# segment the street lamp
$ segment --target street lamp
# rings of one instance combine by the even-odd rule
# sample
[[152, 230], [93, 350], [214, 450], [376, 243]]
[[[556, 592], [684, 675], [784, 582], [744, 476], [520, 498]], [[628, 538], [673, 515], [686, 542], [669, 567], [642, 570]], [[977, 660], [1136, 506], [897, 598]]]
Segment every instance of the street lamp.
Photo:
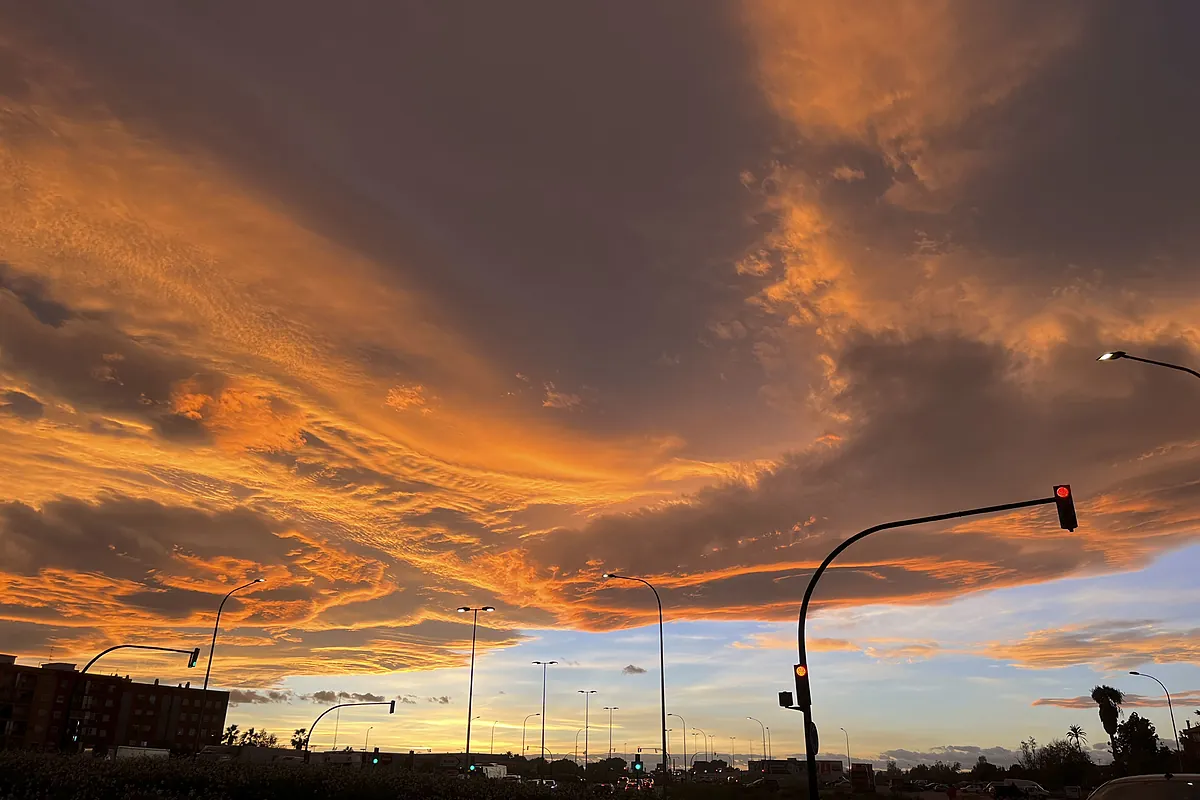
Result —
[[705, 738], [705, 746], [706, 760], [710, 761], [712, 760], [710, 747], [709, 746], [709, 735], [703, 731], [703, 730], [693, 726], [693, 730], [698, 732]]
[[542, 715], [539, 713], [533, 713], [526, 716], [523, 721], [522, 730], [522, 745], [521, 754], [524, 758], [526, 751], [525, 739], [526, 735], [526, 725], [529, 718]]
[[372, 729], [373, 731], [373, 726], [368, 726], [364, 740], [364, 751], [368, 751], [369, 741], [369, 736]]
[[845, 735], [847, 758], [847, 770], [848, 768], [847, 776], [849, 776], [852, 771], [852, 761], [851, 757], [848, 733], [844, 727], [840, 727], [840, 729]]
[[817, 729], [812, 719], [812, 704], [805, 638], [805, 626], [812, 595], [820, 578], [836, 557], [851, 545], [872, 534], [884, 530], [1050, 504], [1057, 505], [1060, 527], [1073, 531], [1077, 526], [1073, 497], [1070, 485], [1055, 486], [1051, 497], [992, 506], [975, 508], [930, 516], [888, 522], [868, 528], [845, 540], [830, 553], [814, 572], [807, 586], [798, 615], [798, 662], [794, 668], [796, 689], [795, 706], [803, 715], [808, 790], [809, 800], [819, 800], [819, 787], [816, 760], [818, 741]]
[[345, 707], [385, 705], [389, 707], [389, 714], [394, 714], [395, 710], [395, 700], [390, 701], [368, 702], [358, 702], [337, 704], [329, 707], [319, 715], [309, 727], [304, 743], [305, 759], [307, 761], [309, 757], [309, 748], [312, 736], [315, 728], [322, 718], [331, 711]]
[[546, 759], [545, 740], [546, 708], [546, 691], [547, 669], [549, 665], [556, 665], [558, 661], [533, 661], [533, 665], [539, 665], [543, 666], [543, 682], [542, 701], [541, 724], [541, 735], [540, 752], [543, 768], [547, 765]]
[[597, 690], [577, 690], [577, 693], [581, 693], [585, 695], [585, 725], [583, 730], [584, 734], [584, 753], [585, 775], [586, 778], [586, 766], [588, 762], [588, 746], [589, 722], [590, 694], [597, 693]]
[[[73, 726], [70, 717], [74, 704], [74, 700], [80, 679], [95, 662], [105, 655], [119, 649], [134, 649], [185, 654], [189, 656], [188, 669], [195, 667], [199, 657], [200, 651], [199, 647], [189, 650], [156, 646], [128, 644], [122, 644], [109, 647], [92, 658], [73, 679], [70, 694], [67, 705], [67, 718], [63, 727], [63, 734], [60, 739], [60, 750], [64, 749], [71, 736], [72, 730], [77, 729], [78, 725]], [[84, 705], [86, 706], [86, 692]]]
[[685, 765], [687, 763], [686, 744], [686, 738], [688, 727], [685, 720], [680, 714], [670, 713], [667, 717], [675, 717], [681, 720], [683, 724], [681, 739], [683, 746], [682, 760]]
[[471, 735], [472, 710], [473, 696], [473, 679], [475, 662], [476, 640], [478, 617], [480, 610], [486, 613], [495, 611], [494, 607], [489, 606], [477, 607], [464, 606], [457, 609], [457, 613], [473, 613], [472, 636], [468, 702], [468, 719], [466, 731], [465, 762], [466, 771], [470, 771], [471, 761], [470, 745]]
[[577, 730], [574, 748], [574, 759], [577, 766], [578, 764], [579, 757], [578, 748], [579, 736], [584, 732], [583, 728]]
[[[215, 620], [212, 638], [203, 686], [203, 697], [207, 700], [207, 692], [221, 616], [225, 603], [234, 593], [254, 586], [261, 583], [265, 582], [265, 578], [259, 577], [250, 582], [230, 590], [224, 597], [219, 605]], [[198, 753], [200, 747], [200, 740], [201, 728], [198, 726], [194, 749]]]
[[762, 730], [763, 759], [768, 759], [768, 751], [766, 739], [766, 727], [761, 721], [748, 715], [747, 719], [759, 723]]
[[665, 776], [668, 771], [666, 767], [668, 755], [668, 749], [665, 690], [665, 655], [663, 613], [661, 599], [655, 587], [644, 579], [611, 573], [605, 573], [601, 576], [606, 579], [618, 579], [639, 582], [652, 589], [658, 605], [660, 632], [660, 689], [661, 711], [662, 745], [662, 768]]
[[1200, 372], [1190, 368], [1174, 364], [1130, 355], [1123, 351], [1118, 351], [1107, 352], [1098, 357], [1096, 361], [1108, 361], [1124, 359], [1163, 367], [1187, 373], [1200, 379]]
[[1165, 685], [1158, 679], [1150, 675], [1136, 671], [1130, 671], [1130, 675], [1146, 677], [1158, 683], [1163, 690], [1166, 696], [1171, 720], [1177, 748], [1177, 754], [1180, 765], [1180, 772], [1184, 771], [1182, 747], [1181, 746], [1175, 721], [1173, 714], [1173, 708], [1170, 694]]
[[730, 763], [731, 769], [736, 770], [736, 756], [735, 743], [736, 737], [730, 736], [731, 746], [731, 759]]
[[499, 723], [497, 719], [493, 724], [491, 731], [491, 739], [490, 743], [489, 754], [494, 755], [494, 737], [496, 725]]
[[767, 744], [768, 760], [773, 760], [773, 747], [772, 745], [769, 726], [766, 726]]
[[613, 755], [612, 729], [613, 725], [613, 713], [615, 710], [619, 710], [619, 707], [605, 707], [603, 708], [609, 712], [609, 735], [608, 758], [611, 762]]

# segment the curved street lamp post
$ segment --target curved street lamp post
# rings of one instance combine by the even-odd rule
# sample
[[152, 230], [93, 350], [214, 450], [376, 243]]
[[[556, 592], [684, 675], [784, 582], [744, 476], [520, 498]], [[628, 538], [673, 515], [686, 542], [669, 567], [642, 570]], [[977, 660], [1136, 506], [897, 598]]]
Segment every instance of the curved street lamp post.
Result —
[[541, 714], [536, 712], [526, 716], [523, 721], [522, 730], [522, 745], [521, 754], [524, 758], [526, 751], [526, 747], [525, 743], [526, 737], [526, 725], [529, 718], [537, 716], [541, 716]]
[[747, 719], [758, 723], [762, 729], [762, 736], [763, 758], [766, 759], [770, 756], [767, 755], [768, 752], [766, 736], [766, 727], [760, 720], [748, 715]]
[[844, 727], [840, 727], [840, 730], [844, 733], [846, 746], [847, 758], [847, 777], [852, 771], [852, 761], [850, 752], [850, 748], [848, 732]]
[[[207, 692], [211, 670], [223, 607], [233, 594], [261, 583], [265, 582], [265, 578], [259, 577], [243, 585], [231, 589], [224, 597], [219, 605], [214, 624], [213, 632], [203, 686], [203, 697], [207, 700]], [[197, 754], [200, 749], [200, 736], [201, 728], [198, 726], [194, 749]]]
[[665, 777], [668, 773], [667, 765], [668, 761], [667, 717], [665, 695], [665, 654], [663, 613], [661, 599], [657, 590], [652, 584], [641, 578], [626, 576], [614, 573], [603, 573], [602, 577], [606, 579], [618, 579], [639, 582], [650, 588], [654, 594], [658, 606], [660, 635], [660, 688], [662, 743], [662, 761], [660, 765]]
[[1180, 772], [1184, 772], [1183, 756], [1182, 747], [1180, 742], [1173, 712], [1173, 708], [1170, 694], [1165, 685], [1162, 681], [1153, 676], [1136, 671], [1130, 671], [1130, 675], [1145, 677], [1155, 681], [1163, 690], [1166, 697], [1176, 743], [1177, 754], [1180, 766]]
[[470, 749], [473, 695], [473, 681], [475, 661], [477, 627], [479, 611], [492, 612], [496, 609], [490, 606], [476, 607], [464, 606], [456, 609], [458, 613], [473, 612], [471, 656], [470, 665], [468, 703], [468, 718], [466, 730], [465, 761], [465, 771], [470, 771], [471, 757]]
[[670, 713], [667, 717], [675, 717], [681, 720], [683, 726], [681, 736], [681, 740], [683, 744], [682, 753], [682, 763], [686, 765], [687, 764], [686, 743], [686, 739], [688, 728], [686, 721], [680, 714]]
[[812, 719], [812, 707], [810, 681], [806, 651], [805, 626], [812, 595], [820, 578], [836, 557], [853, 544], [870, 535], [884, 530], [1051, 504], [1057, 505], [1060, 526], [1068, 530], [1074, 530], [1077, 524], [1072, 493], [1069, 485], [1054, 486], [1054, 494], [1050, 497], [888, 522], [868, 528], [845, 540], [830, 553], [814, 572], [806, 589], [798, 616], [798, 663], [794, 669], [796, 685], [795, 709], [803, 713], [809, 800], [819, 800], [819, 787], [816, 762], [818, 743], [817, 729]]
[[1107, 352], [1098, 357], [1096, 361], [1129, 360], [1167, 368], [1187, 373], [1200, 379], [1200, 371], [1187, 367], [1171, 363], [1148, 359], [1130, 355], [1123, 351], [1118, 350]]

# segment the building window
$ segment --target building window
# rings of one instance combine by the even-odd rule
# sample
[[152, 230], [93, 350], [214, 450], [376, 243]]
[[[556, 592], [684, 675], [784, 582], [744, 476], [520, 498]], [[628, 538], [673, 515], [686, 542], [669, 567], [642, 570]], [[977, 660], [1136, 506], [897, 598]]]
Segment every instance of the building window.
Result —
[[189, 731], [189, 735], [193, 737], [196, 733], [196, 729], [194, 728], [190, 728]]
[[62, 711], [60, 710], [55, 710], [52, 715], [54, 719], [61, 719], [62, 717]]
[[109, 708], [113, 707], [113, 700], [108, 698], [105, 702], [105, 707], [109, 707]]
[[149, 697], [149, 701], [151, 704], [155, 704], [157, 698], [154, 694]]
[[141, 708], [138, 708], [134, 710], [134, 714], [140, 716], [143, 712]]
[[110, 716], [109, 714], [105, 714], [103, 715], [102, 716], [102, 722], [106, 722], [110, 721]]

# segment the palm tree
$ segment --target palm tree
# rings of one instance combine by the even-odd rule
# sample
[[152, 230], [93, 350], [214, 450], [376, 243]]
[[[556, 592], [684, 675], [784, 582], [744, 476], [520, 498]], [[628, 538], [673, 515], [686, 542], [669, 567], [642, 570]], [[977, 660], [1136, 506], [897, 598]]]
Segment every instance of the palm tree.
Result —
[[1087, 741], [1087, 736], [1085, 731], [1078, 725], [1071, 725], [1065, 737], [1069, 740], [1076, 746], [1077, 750], [1082, 750], [1081, 745]]
[[1110, 738], [1110, 745], [1114, 761], [1117, 761], [1117, 750], [1115, 738], [1118, 727], [1118, 721], [1124, 696], [1122, 691], [1106, 685], [1098, 685], [1091, 691], [1091, 698], [1098, 704], [1098, 712], [1104, 729]]

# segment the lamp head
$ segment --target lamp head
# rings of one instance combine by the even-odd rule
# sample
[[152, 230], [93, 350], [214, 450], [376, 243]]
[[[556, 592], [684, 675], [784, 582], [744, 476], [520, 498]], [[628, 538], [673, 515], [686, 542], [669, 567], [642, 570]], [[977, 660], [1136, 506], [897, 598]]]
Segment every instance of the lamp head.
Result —
[[485, 606], [480, 609], [485, 612], [494, 612], [496, 609], [493, 607], [489, 606]]
[[613, 577], [611, 573], [606, 572], [602, 574], [602, 578], [607, 579]]
[[1131, 675], [1140, 676], [1141, 673], [1137, 671], [1130, 671], [1129, 674]]
[[1124, 351], [1118, 351], [1111, 351], [1103, 354], [1096, 359], [1099, 361], [1104, 361], [1115, 360], [1123, 358], [1128, 354]]
[[460, 607], [456, 609], [457, 612], [462, 613], [468, 612], [472, 610], [468, 607], [464, 606], [465, 607]]
[[253, 580], [254, 583], [261, 583], [265, 582], [266, 578], [260, 577]]

